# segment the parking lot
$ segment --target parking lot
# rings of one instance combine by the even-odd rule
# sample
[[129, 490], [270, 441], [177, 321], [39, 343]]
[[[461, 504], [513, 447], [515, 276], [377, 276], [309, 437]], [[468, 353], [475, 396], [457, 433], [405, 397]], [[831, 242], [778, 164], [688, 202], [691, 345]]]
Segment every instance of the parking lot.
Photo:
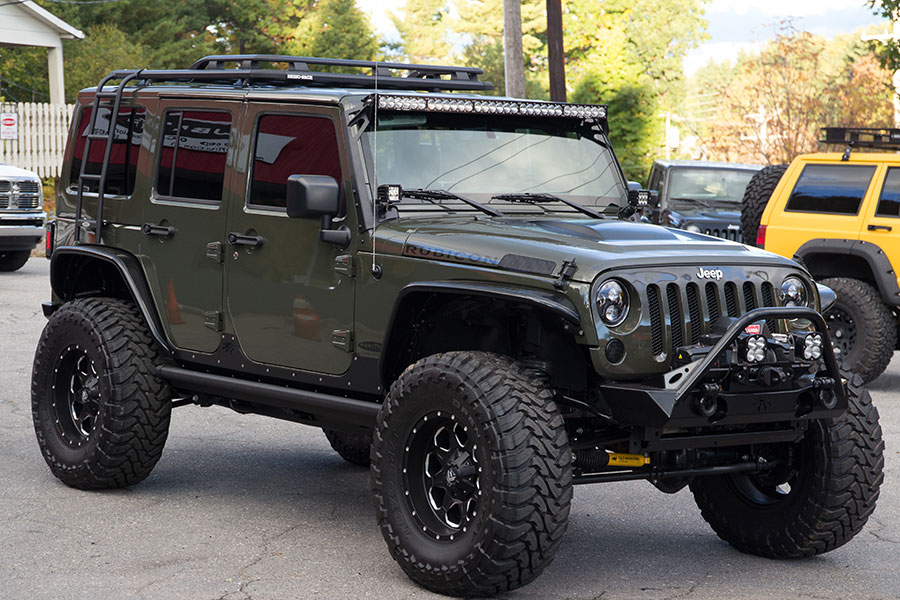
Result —
[[[65, 487], [52, 476], [38, 452], [31, 423], [29, 386], [33, 352], [44, 321], [39, 304], [49, 298], [48, 261], [33, 257], [21, 271], [0, 275], [0, 599], [81, 598], [252, 599], [275, 598], [418, 598], [435, 597], [413, 585], [389, 556], [374, 520], [367, 470], [347, 464], [332, 452], [320, 430], [256, 416], [244, 416], [219, 408], [183, 407], [174, 412], [170, 436], [162, 459], [149, 479], [132, 489], [108, 492], [84, 492]], [[554, 563], [536, 582], [512, 594], [511, 598], [818, 598], [900, 598], [900, 485], [897, 480], [900, 452], [900, 359], [896, 358], [885, 374], [870, 387], [881, 415], [887, 447], [885, 481], [874, 518], [851, 543], [827, 555], [800, 561], [778, 562], [740, 554], [719, 540], [703, 522], [688, 490], [670, 497], [641, 482], [577, 487], [567, 537]]]

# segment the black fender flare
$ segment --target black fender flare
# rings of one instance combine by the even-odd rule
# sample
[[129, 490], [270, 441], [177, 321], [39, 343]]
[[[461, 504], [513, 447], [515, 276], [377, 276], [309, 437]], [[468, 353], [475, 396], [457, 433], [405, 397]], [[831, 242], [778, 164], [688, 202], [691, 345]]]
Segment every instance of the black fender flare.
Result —
[[385, 357], [389, 354], [392, 335], [396, 324], [396, 320], [405, 299], [412, 294], [426, 293], [476, 296], [494, 298], [531, 306], [558, 317], [574, 334], [583, 335], [583, 326], [577, 309], [570, 299], [560, 292], [530, 288], [521, 288], [492, 282], [472, 281], [430, 281], [410, 284], [402, 288], [396, 297], [387, 329], [385, 330], [384, 347], [379, 358], [378, 372], [384, 376], [386, 365]]
[[[101, 246], [79, 245], [77, 246], [60, 246], [53, 251], [50, 267], [50, 281], [54, 296], [64, 301], [72, 300], [74, 296], [66, 291], [71, 288], [67, 279], [74, 275], [73, 263], [97, 260], [102, 261], [113, 266], [121, 277], [132, 298], [142, 315], [154, 340], [158, 343], [163, 352], [171, 355], [172, 349], [166, 338], [162, 324], [156, 311], [151, 292], [138, 259], [133, 255], [122, 250]], [[58, 306], [45, 307], [44, 313], [49, 316]]]
[[819, 254], [844, 255], [862, 258], [869, 265], [880, 293], [887, 304], [891, 306], [900, 305], [900, 290], [895, 271], [886, 253], [876, 244], [864, 240], [830, 239], [819, 238], [811, 240], [805, 243], [797, 250], [796, 255], [805, 261], [808, 256]]

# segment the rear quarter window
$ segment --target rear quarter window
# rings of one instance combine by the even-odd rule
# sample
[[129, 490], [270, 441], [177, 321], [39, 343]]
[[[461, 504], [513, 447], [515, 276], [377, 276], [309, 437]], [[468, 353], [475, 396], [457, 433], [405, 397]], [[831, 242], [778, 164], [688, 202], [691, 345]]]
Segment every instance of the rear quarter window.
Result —
[[846, 215], [856, 215], [876, 169], [875, 165], [819, 165], [811, 164], [805, 166], [788, 200], [785, 210], [795, 212], [820, 213]]
[[900, 168], [892, 167], [888, 170], [882, 189], [876, 212], [876, 216], [887, 217], [900, 217]]
[[[133, 192], [139, 152], [143, 131], [145, 112], [144, 107], [121, 107], [115, 122], [113, 145], [107, 170], [105, 194], [130, 196]], [[76, 189], [80, 178], [82, 166], [85, 159], [84, 153], [91, 122], [92, 109], [89, 105], [82, 111], [75, 137], [69, 183], [71, 188]], [[107, 140], [93, 140], [89, 148], [87, 162], [84, 166], [85, 174], [94, 175], [100, 174], [107, 143]], [[95, 134], [109, 135], [111, 108], [101, 107], [95, 123]], [[84, 183], [84, 192], [96, 194], [99, 190], [99, 181], [87, 179]]]

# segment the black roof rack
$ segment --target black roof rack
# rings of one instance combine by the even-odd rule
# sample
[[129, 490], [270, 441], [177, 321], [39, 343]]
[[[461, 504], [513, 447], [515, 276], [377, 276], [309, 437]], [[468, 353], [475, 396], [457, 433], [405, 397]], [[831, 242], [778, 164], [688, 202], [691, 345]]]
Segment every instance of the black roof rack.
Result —
[[819, 142], [825, 144], [838, 144], [848, 146], [841, 160], [848, 160], [852, 148], [864, 148], [900, 150], [900, 129], [892, 128], [863, 128], [841, 127], [821, 127], [823, 138]]
[[[376, 88], [376, 74], [378, 89], [436, 91], [484, 91], [494, 89], [491, 83], [477, 80], [484, 71], [473, 67], [442, 66], [273, 55], [215, 55], [202, 58], [185, 70], [124, 70], [111, 73], [111, 79], [119, 79], [135, 74], [134, 80], [145, 83], [153, 81], [190, 81], [225, 82], [241, 85], [256, 83], [274, 85], [313, 87]], [[328, 71], [328, 67], [358, 68], [371, 73], [348, 73]], [[263, 68], [278, 64], [286, 64], [288, 69]], [[392, 73], [398, 71], [406, 72], [401, 77]], [[310, 66], [323, 68], [326, 70], [311, 70]], [[226, 68], [230, 64], [236, 64], [237, 68]]]

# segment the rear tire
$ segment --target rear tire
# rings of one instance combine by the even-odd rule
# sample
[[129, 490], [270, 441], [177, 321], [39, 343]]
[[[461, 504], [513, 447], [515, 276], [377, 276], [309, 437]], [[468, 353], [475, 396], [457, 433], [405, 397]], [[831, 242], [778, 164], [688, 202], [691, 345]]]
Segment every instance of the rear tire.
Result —
[[437, 593], [459, 596], [495, 595], [524, 585], [536, 578], [553, 559], [566, 529], [572, 492], [571, 456], [563, 420], [545, 383], [506, 357], [482, 352], [451, 352], [427, 357], [408, 367], [393, 385], [378, 417], [373, 446], [371, 471], [379, 525], [393, 557], [414, 582]]
[[331, 446], [343, 459], [350, 463], [365, 467], [368, 467], [370, 463], [370, 454], [372, 442], [372, 433], [356, 432], [352, 433], [327, 429], [322, 429]]
[[[849, 405], [847, 412], [839, 418], [812, 422], [804, 439], [790, 447], [794, 453], [793, 469], [778, 476], [776, 471], [758, 475], [735, 475], [697, 478], [689, 485], [702, 515], [718, 536], [742, 552], [772, 558], [798, 558], [821, 554], [839, 547], [859, 533], [874, 510], [883, 478], [884, 446], [877, 410], [859, 375], [851, 375], [848, 383]], [[785, 492], [785, 482], [790, 488]]]
[[833, 306], [823, 314], [833, 342], [840, 350], [839, 358], [844, 368], [860, 375], [865, 383], [870, 383], [884, 372], [892, 358], [897, 339], [897, 325], [889, 308], [885, 305], [879, 292], [868, 283], [852, 278], [827, 278], [820, 283], [836, 291], [837, 297]]
[[740, 220], [741, 224], [742, 240], [744, 244], [755, 246], [759, 227], [762, 215], [771, 196], [789, 165], [766, 166], [754, 175], [746, 189], [743, 197]]
[[135, 306], [122, 300], [109, 298], [85, 298], [66, 303], [52, 315], [42, 333], [35, 356], [32, 379], [32, 412], [37, 439], [43, 456], [54, 475], [67, 485], [81, 489], [120, 488], [135, 484], [147, 477], [160, 458], [167, 437], [171, 407], [171, 392], [167, 384], [157, 377], [155, 344]]
[[0, 251], [0, 272], [10, 272], [15, 271], [23, 267], [26, 263], [30, 256], [31, 252], [30, 250], [25, 250], [21, 251]]

